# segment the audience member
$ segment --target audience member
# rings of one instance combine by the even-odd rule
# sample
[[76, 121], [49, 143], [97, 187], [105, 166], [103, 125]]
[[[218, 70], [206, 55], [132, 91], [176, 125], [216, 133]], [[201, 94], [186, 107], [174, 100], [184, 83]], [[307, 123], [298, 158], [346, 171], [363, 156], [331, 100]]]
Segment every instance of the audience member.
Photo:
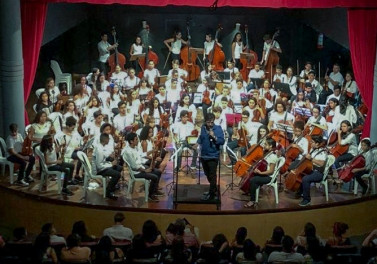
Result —
[[72, 234], [67, 237], [67, 248], [63, 248], [61, 252], [61, 260], [68, 262], [81, 262], [90, 261], [91, 249], [88, 247], [81, 247], [80, 244], [80, 236], [77, 234]]
[[87, 234], [87, 229], [84, 221], [81, 220], [74, 223], [72, 229], [72, 234], [76, 234], [80, 236], [80, 241], [83, 242], [91, 242], [95, 241], [95, 237]]
[[96, 263], [105, 264], [111, 264], [116, 259], [122, 260], [124, 259], [124, 255], [122, 250], [118, 248], [113, 248], [111, 238], [108, 236], [103, 236], [98, 243], [97, 248], [96, 246], [95, 257]]
[[332, 246], [337, 246], [350, 245], [350, 239], [343, 236], [349, 228], [347, 224], [340, 222], [335, 222], [333, 226], [333, 236], [328, 239], [326, 243], [327, 245]]
[[171, 248], [168, 252], [167, 256], [164, 259], [163, 263], [166, 264], [186, 264], [191, 263], [192, 259], [192, 255], [190, 250], [185, 247], [185, 243], [183, 238], [180, 236], [178, 236], [173, 240]]
[[41, 231], [49, 234], [50, 238], [50, 243], [54, 243], [59, 244], [57, 243], [62, 243], [66, 244], [65, 238], [63, 236], [59, 236], [56, 234], [56, 230], [53, 224], [54, 223], [47, 223], [42, 226]]
[[34, 243], [33, 248], [33, 263], [37, 264], [42, 263], [54, 263], [54, 264], [58, 263], [58, 259], [54, 249], [51, 247], [50, 240], [50, 234], [46, 232], [42, 232], [42, 233], [38, 235]]
[[258, 248], [252, 240], [248, 239], [246, 239], [243, 244], [243, 248], [242, 252], [238, 253], [236, 257], [236, 262], [244, 264], [255, 263], [255, 261], [256, 261], [260, 262], [262, 259], [262, 254], [258, 252]]
[[133, 233], [131, 229], [123, 226], [123, 222], [125, 218], [124, 214], [122, 213], [116, 213], [114, 217], [114, 224], [112, 227], [106, 228], [103, 232], [103, 236], [108, 236], [113, 240], [118, 241], [125, 240], [132, 241], [133, 235]]
[[275, 251], [270, 254], [268, 260], [268, 262], [280, 262], [299, 263], [305, 263], [305, 259], [302, 254], [294, 252], [293, 245], [294, 247], [294, 242], [293, 238], [287, 235], [283, 237], [281, 242], [283, 247], [283, 251], [281, 252]]

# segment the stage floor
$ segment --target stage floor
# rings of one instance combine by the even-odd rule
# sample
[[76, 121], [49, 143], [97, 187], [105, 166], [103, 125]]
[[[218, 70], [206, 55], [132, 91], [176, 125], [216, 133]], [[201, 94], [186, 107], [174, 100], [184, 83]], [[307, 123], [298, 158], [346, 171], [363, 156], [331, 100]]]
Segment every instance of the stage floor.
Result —
[[[254, 213], [288, 211], [304, 209], [298, 205], [301, 199], [296, 199], [294, 192], [284, 191], [284, 186], [282, 183], [279, 193], [279, 204], [276, 204], [273, 189], [269, 187], [263, 186], [260, 191], [259, 204], [254, 208], [250, 209], [246, 209], [242, 206], [249, 200], [249, 196], [243, 195], [237, 186], [240, 180], [239, 177], [234, 176], [234, 183], [236, 186], [232, 188], [228, 188], [228, 184], [232, 182], [231, 170], [221, 163], [220, 168], [220, 185], [221, 195], [219, 208], [216, 207], [216, 203], [209, 204], [193, 203], [185, 203], [181, 201], [175, 209], [174, 203], [174, 191], [172, 182], [173, 176], [172, 167], [173, 163], [166, 158], [162, 165], [166, 166], [164, 172], [161, 177], [160, 184], [166, 196], [159, 197], [160, 202], [145, 202], [144, 197], [144, 191], [140, 183], [136, 183], [132, 194], [127, 193], [128, 174], [119, 183], [120, 189], [115, 193], [120, 197], [116, 201], [108, 199], [104, 199], [102, 195], [102, 186], [88, 191], [85, 198], [83, 190], [81, 185], [68, 186], [74, 192], [73, 196], [67, 197], [57, 194], [57, 182], [49, 180], [47, 192], [38, 192], [39, 183], [38, 179], [28, 187], [23, 187], [9, 184], [9, 177], [2, 177], [0, 183], [2, 186], [24, 194], [33, 196], [43, 200], [49, 200], [49, 202], [64, 203], [81, 206], [96, 207], [103, 209], [107, 208], [114, 210], [122, 208], [122, 210], [160, 211], [194, 211], [210, 213], [226, 213], [231, 214], [236, 213]], [[361, 192], [356, 197], [352, 192], [343, 190], [345, 188], [338, 188], [329, 181], [329, 201], [326, 202], [323, 186], [316, 185], [312, 185], [311, 189], [312, 205], [304, 208], [309, 209], [334, 206], [356, 202], [360, 202], [361, 198]], [[202, 170], [195, 170], [191, 172], [183, 171], [179, 173], [179, 184], [185, 187], [184, 194], [189, 197], [200, 200], [200, 192], [208, 187], [208, 182]], [[181, 164], [185, 164], [184, 158]], [[37, 178], [36, 174], [32, 175]]]

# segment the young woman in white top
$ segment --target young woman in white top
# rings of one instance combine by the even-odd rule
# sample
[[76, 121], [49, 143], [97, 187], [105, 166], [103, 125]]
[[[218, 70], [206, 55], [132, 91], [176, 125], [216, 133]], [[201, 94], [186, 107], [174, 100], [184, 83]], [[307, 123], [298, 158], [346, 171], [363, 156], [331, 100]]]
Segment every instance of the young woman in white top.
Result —
[[139, 85], [140, 79], [136, 76], [135, 75], [135, 69], [131, 68], [130, 68], [128, 73], [128, 77], [125, 80], [124, 85], [126, 88], [127, 89], [132, 89]]
[[268, 125], [269, 130], [278, 128], [277, 124], [280, 123], [284, 123], [292, 127], [295, 120], [294, 116], [286, 111], [286, 105], [282, 102], [284, 101], [277, 100], [275, 104], [274, 110], [271, 114]]
[[213, 69], [213, 66], [210, 64], [208, 64], [206, 68], [202, 71], [201, 72], [200, 74], [201, 80], [208, 78], [209, 78], [211, 73]]
[[100, 70], [97, 68], [93, 68], [91, 73], [88, 74], [86, 78], [86, 79], [88, 83], [88, 85], [92, 87], [92, 89], [95, 89], [95, 85], [97, 81], [98, 77], [100, 73]]
[[358, 153], [358, 148], [356, 136], [355, 134], [350, 131], [352, 131], [352, 127], [351, 123], [347, 120], [345, 120], [341, 122], [339, 131], [338, 132], [338, 145], [343, 146], [348, 145], [348, 151], [345, 153], [336, 158], [335, 162], [334, 163], [335, 168], [337, 169], [341, 167], [341, 163], [345, 163], [353, 159]]
[[61, 151], [62, 146], [58, 148], [55, 146], [53, 137], [50, 135], [46, 135], [41, 139], [40, 149], [44, 156], [45, 163], [49, 171], [59, 171], [64, 172], [65, 175], [63, 183], [62, 194], [65, 195], [74, 195], [67, 187], [68, 183], [72, 178], [74, 166], [73, 164], [67, 163], [64, 162], [64, 157], [60, 157], [58, 158], [57, 154], [62, 152]]
[[102, 72], [98, 77], [96, 83], [95, 83], [97, 92], [106, 91], [110, 84], [106, 79], [105, 75]]
[[109, 110], [113, 112], [114, 114], [114, 110], [117, 114], [118, 113], [117, 108], [118, 110], [118, 104], [120, 101], [124, 101], [126, 98], [120, 91], [118, 85], [114, 85], [110, 92], [110, 96], [108, 106]]
[[181, 111], [185, 110], [188, 112], [189, 116], [189, 117], [188, 121], [194, 123], [195, 123], [197, 112], [196, 108], [194, 104], [191, 104], [191, 100], [189, 95], [187, 94], [183, 94], [179, 103], [178, 108], [176, 114], [175, 122], [173, 123], [178, 123], [180, 120], [179, 116], [180, 116]]
[[36, 112], [43, 111], [49, 114], [52, 112], [53, 112], [53, 106], [49, 98], [49, 94], [45, 91], [43, 91], [39, 96], [36, 107]]
[[141, 129], [140, 136], [139, 135], [141, 148], [143, 155], [143, 157], [149, 160], [149, 164], [152, 159], [153, 152], [154, 146], [152, 139], [153, 137], [153, 130], [148, 124]]
[[317, 124], [321, 126], [323, 130], [327, 130], [328, 128], [326, 120], [323, 116], [320, 115], [320, 107], [317, 105], [315, 105], [312, 110], [312, 114], [313, 114], [308, 120], [305, 126], [305, 127], [310, 126], [313, 124]]
[[80, 89], [75, 91], [76, 94], [74, 95], [73, 99], [77, 108], [79, 109], [79, 111], [83, 112], [84, 109], [88, 102], [90, 98], [90, 96], [88, 90], [84, 88], [86, 87], [80, 86]]
[[140, 99], [139, 101], [139, 96], [136, 90], [133, 90], [131, 93], [131, 94], [127, 101], [128, 101], [127, 106], [130, 110], [130, 112], [128, 112], [136, 118], [134, 119], [140, 121], [140, 115], [139, 111], [141, 103]]
[[294, 113], [295, 109], [296, 108], [301, 108], [305, 106], [304, 95], [304, 91], [301, 89], [298, 90], [295, 100], [292, 103], [292, 110]]
[[116, 65], [115, 70], [112, 74], [110, 80], [111, 78], [111, 82], [119, 86], [119, 87], [123, 87], [124, 86], [124, 82], [125, 78], [127, 78], [128, 75], [127, 72], [123, 71], [121, 71], [121, 69], [120, 65]]
[[174, 60], [179, 60], [180, 58], [180, 53], [182, 45], [182, 44], [187, 45], [187, 43], [186, 41], [182, 39], [182, 34], [180, 31], [176, 31], [173, 38], [171, 38], [164, 40], [164, 43], [171, 53], [171, 59]]
[[[129, 54], [131, 55], [129, 56], [135, 55], [139, 55], [143, 53], [143, 49], [144, 45], [143, 46], [142, 40], [140, 36], [137, 36], [134, 43], [131, 45]], [[132, 61], [133, 68], [136, 69], [136, 72], [139, 73], [140, 69], [141, 71], [140, 66], [138, 60], [134, 60], [136, 61]]]
[[239, 32], [237, 32], [233, 39], [231, 49], [232, 47], [232, 59], [234, 64], [236, 68], [240, 69], [242, 65], [240, 63], [240, 54], [247, 48], [243, 45], [242, 38], [242, 34]]
[[154, 119], [156, 124], [158, 125], [160, 124], [160, 120], [161, 114], [163, 114], [165, 112], [158, 99], [155, 97], [149, 102], [148, 107], [144, 112], [143, 115], [144, 124], [145, 123], [148, 116], [152, 116]]
[[138, 92], [139, 96], [143, 95], [147, 95], [153, 90], [149, 87], [148, 86], [148, 82], [146, 78], [142, 78], [140, 81], [140, 86], [138, 90]]
[[45, 112], [41, 111], [37, 113], [37, 114], [32, 125], [31, 124], [31, 129], [30, 133], [32, 133], [32, 142], [37, 143], [41, 142], [42, 138], [49, 133], [51, 134], [55, 134], [55, 130], [53, 126], [51, 121], [48, 120], [47, 115]]
[[349, 98], [354, 99], [357, 92], [358, 91], [358, 87], [355, 81], [354, 80], [353, 75], [351, 72], [347, 72], [345, 78], [346, 82], [343, 85], [343, 90], [342, 88], [343, 93], [345, 93]]
[[78, 109], [77, 109], [75, 104], [74, 101], [70, 100], [69, 99], [66, 103], [65, 108], [65, 112], [63, 116], [63, 120], [65, 124], [66, 119], [71, 116], [77, 121], [79, 120], [79, 117], [77, 113], [78, 113]]
[[60, 91], [58, 87], [56, 86], [53, 78], [47, 78], [46, 83], [46, 92], [50, 93], [49, 94], [50, 100], [54, 105], [58, 100], [58, 96], [60, 95]]
[[102, 105], [98, 97], [96, 96], [91, 96], [85, 108], [83, 113], [86, 117], [86, 122], [88, 123], [92, 122], [94, 118], [93, 116], [94, 112], [99, 111], [97, 110], [102, 110]]
[[255, 122], [260, 122], [265, 119], [266, 109], [262, 109], [258, 104], [257, 100], [255, 97], [251, 97], [248, 101], [248, 105], [243, 108], [243, 110], [245, 110], [249, 112], [250, 114], [250, 121]]
[[261, 97], [266, 99], [266, 107], [269, 108], [270, 108], [275, 100], [275, 99], [277, 95], [276, 91], [272, 89], [270, 89], [270, 84], [268, 80], [265, 80], [263, 84], [263, 87], [259, 89], [259, 93]]
[[286, 76], [287, 77], [285, 81], [283, 82], [289, 84], [290, 90], [293, 95], [293, 96], [297, 95], [297, 80], [296, 76], [293, 75], [293, 69], [292, 67], [288, 67], [287, 69]]

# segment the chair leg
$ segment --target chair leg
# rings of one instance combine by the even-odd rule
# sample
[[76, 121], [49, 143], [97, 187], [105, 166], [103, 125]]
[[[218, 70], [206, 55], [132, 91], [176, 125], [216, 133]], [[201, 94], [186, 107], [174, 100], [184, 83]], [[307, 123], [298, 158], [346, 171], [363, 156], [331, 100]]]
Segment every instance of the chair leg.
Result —
[[148, 202], [149, 194], [149, 188], [150, 182], [151, 181], [147, 180], [145, 182], [145, 202]]
[[128, 185], [128, 193], [130, 194], [134, 193], [133, 192], [135, 181], [130, 178]]
[[373, 195], [376, 194], [376, 183], [375, 176], [376, 175], [372, 174], [370, 179], [370, 183], [372, 186], [371, 185], [371, 190]]
[[326, 181], [322, 184], [324, 184], [325, 194], [326, 198], [326, 202], [328, 202], [329, 198], [327, 197], [329, 196], [328, 193], [328, 182]]
[[259, 198], [259, 194], [260, 188], [259, 186], [256, 190], [256, 196], [255, 203], [258, 203]]
[[354, 195], [357, 195], [358, 191], [358, 183], [355, 179], [354, 181]]
[[2, 174], [4, 177], [5, 173], [5, 164], [1, 164], [2, 168]]
[[103, 184], [103, 197], [106, 198], [107, 184], [106, 178], [104, 176], [102, 180]]
[[14, 165], [12, 164], [9, 165], [10, 177], [10, 184], [13, 184], [14, 182]]
[[[57, 175], [57, 179], [58, 189], [58, 194], [61, 194], [62, 189], [62, 185], [61, 180], [62, 182], [61, 178], [61, 174], [59, 175]], [[67, 177], [65, 174], [64, 177]]]
[[278, 190], [278, 186], [277, 182], [273, 185], [275, 196], [275, 201], [277, 205], [279, 202]]

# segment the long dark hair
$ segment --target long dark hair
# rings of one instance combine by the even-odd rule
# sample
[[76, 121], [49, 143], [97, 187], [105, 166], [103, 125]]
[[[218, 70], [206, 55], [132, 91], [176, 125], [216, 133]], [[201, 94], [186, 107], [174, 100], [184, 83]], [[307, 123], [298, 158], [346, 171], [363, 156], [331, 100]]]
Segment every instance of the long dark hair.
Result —
[[341, 95], [339, 99], [339, 106], [340, 114], [345, 115], [346, 113], [347, 108], [348, 104], [348, 100], [347, 96], [343, 95]]
[[42, 98], [42, 97], [45, 93], [48, 97], [47, 103], [49, 104], [51, 103], [50, 98], [50, 96], [48, 92], [44, 91], [42, 92], [41, 92], [38, 99], [37, 104], [41, 104], [43, 103]]
[[43, 136], [43, 137], [40, 144], [40, 149], [42, 153], [46, 153], [47, 149], [48, 150], [51, 152], [53, 149], [53, 145], [52, 141], [53, 139], [52, 135], [48, 135], [50, 134]]
[[43, 232], [37, 236], [34, 243], [33, 248], [33, 252], [34, 256], [33, 258], [35, 262], [33, 263], [42, 263], [43, 257], [50, 246], [50, 236], [47, 232]]
[[110, 252], [112, 252], [113, 251], [112, 246], [112, 242], [110, 237], [108, 236], [103, 236], [98, 243], [95, 254], [96, 258], [96, 263], [106, 264], [110, 264], [113, 262], [111, 261]]
[[44, 114], [45, 114], [47, 118], [47, 113], [43, 111], [39, 111], [36, 115], [33, 121], [33, 123], [39, 123], [40, 121], [41, 116]]
[[151, 243], [155, 241], [160, 234], [160, 232], [156, 224], [153, 220], [148, 220], [144, 222], [142, 229], [142, 235], [145, 242], [147, 242]]
[[149, 125], [147, 125], [143, 127], [140, 133], [140, 137], [139, 135], [140, 140], [148, 140], [149, 130], [152, 129]]
[[151, 100], [150, 101], [148, 104], [149, 114], [150, 116], [154, 116], [154, 112], [156, 109], [154, 107], [154, 102], [157, 101], [158, 101], [158, 106], [157, 108], [160, 115], [162, 114], [161, 107], [161, 105], [158, 98], [154, 97], [156, 98], [154, 98]]
[[179, 106], [183, 107], [184, 105], [184, 99], [187, 95], [189, 98], [189, 107], [191, 104], [191, 98], [189, 94], [188, 93], [184, 93], [181, 97], [180, 101], [179, 102]]
[[258, 143], [261, 139], [260, 132], [261, 129], [265, 129], [266, 130], [266, 134], [270, 133], [269, 132], [269, 130], [267, 126], [265, 125], [263, 125], [258, 128], [257, 141]]

